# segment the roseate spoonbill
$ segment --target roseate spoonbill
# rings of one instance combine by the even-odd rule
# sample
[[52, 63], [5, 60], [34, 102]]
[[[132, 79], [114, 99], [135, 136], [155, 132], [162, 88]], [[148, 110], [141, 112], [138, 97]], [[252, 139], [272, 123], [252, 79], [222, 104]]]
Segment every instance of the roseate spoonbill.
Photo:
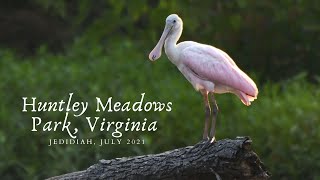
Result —
[[[182, 19], [177, 14], [171, 14], [166, 18], [166, 22], [164, 30], [157, 44], [149, 55], [149, 60], [154, 61], [160, 57], [163, 45], [168, 58], [180, 71], [196, 90], [201, 92], [205, 105], [205, 123], [203, 135], [203, 139], [209, 139], [208, 133], [210, 117], [212, 113], [211, 131], [210, 132], [211, 142], [215, 142], [215, 127], [218, 111], [218, 107], [213, 93], [221, 94], [222, 93], [232, 93], [239, 97], [242, 102], [246, 105], [249, 106], [253, 100], [257, 98], [258, 90], [253, 80], [238, 67], [228, 54], [221, 50], [212, 46], [190, 41], [181, 42], [176, 44], [182, 33], [183, 25]], [[213, 109], [211, 111], [210, 102]]]

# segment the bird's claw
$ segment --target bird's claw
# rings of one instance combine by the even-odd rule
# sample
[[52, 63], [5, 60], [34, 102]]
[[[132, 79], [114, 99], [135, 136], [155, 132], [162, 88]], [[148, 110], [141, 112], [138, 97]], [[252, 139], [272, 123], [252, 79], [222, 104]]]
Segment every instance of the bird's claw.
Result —
[[215, 137], [212, 137], [211, 139], [207, 136], [208, 137], [204, 137], [200, 142], [208, 142], [213, 143], [217, 142]]
[[210, 142], [210, 143], [214, 143], [217, 142], [215, 138], [216, 137], [213, 137]]
[[211, 139], [207, 136], [203, 136], [202, 142], [203, 141], [209, 141]]

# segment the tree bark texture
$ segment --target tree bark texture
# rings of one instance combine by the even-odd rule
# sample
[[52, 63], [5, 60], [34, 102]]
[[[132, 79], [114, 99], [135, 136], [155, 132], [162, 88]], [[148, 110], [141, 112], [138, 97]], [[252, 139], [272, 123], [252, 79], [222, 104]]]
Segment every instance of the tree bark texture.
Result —
[[248, 179], [252, 180], [269, 179], [270, 175], [260, 160], [256, 153], [251, 150], [251, 145], [252, 141], [247, 137], [238, 137], [235, 139], [226, 139], [211, 143], [208, 141], [201, 141], [195, 145], [172, 150], [157, 154], [129, 157], [118, 158], [109, 160], [102, 160], [85, 170], [49, 178], [50, 180], [65, 179], [138, 179], [163, 179], [167, 180], [176, 179], [188, 179], [192, 180], [203, 179], [220, 179], [225, 180], [232, 179]]

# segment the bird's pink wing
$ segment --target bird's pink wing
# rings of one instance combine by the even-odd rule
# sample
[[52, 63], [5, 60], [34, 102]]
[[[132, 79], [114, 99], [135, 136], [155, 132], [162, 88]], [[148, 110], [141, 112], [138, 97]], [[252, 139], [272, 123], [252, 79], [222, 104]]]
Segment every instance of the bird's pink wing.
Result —
[[258, 93], [257, 87], [256, 86], [252, 79], [241, 70], [237, 66], [234, 62], [226, 53], [219, 49], [206, 45], [195, 45], [184, 49], [181, 54], [180, 58], [181, 58], [183, 64], [187, 66], [193, 73], [203, 79], [216, 83], [222, 84], [233, 88], [243, 92], [253, 97], [256, 97]]

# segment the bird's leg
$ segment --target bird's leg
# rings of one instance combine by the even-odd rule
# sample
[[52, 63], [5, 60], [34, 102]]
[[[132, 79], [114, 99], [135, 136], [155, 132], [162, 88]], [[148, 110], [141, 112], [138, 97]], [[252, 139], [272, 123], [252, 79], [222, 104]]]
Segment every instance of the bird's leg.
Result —
[[205, 123], [204, 127], [203, 138], [204, 140], [208, 140], [209, 138], [208, 133], [209, 125], [210, 121], [209, 123], [210, 118], [211, 110], [208, 97], [208, 92], [206, 91], [201, 91], [201, 93], [202, 93], [205, 106]]
[[216, 141], [215, 138], [215, 131], [216, 121], [219, 109], [218, 108], [213, 92], [211, 96], [212, 110], [213, 115], [212, 117], [212, 121], [211, 125], [210, 136], [212, 139], [211, 138], [211, 143]]

